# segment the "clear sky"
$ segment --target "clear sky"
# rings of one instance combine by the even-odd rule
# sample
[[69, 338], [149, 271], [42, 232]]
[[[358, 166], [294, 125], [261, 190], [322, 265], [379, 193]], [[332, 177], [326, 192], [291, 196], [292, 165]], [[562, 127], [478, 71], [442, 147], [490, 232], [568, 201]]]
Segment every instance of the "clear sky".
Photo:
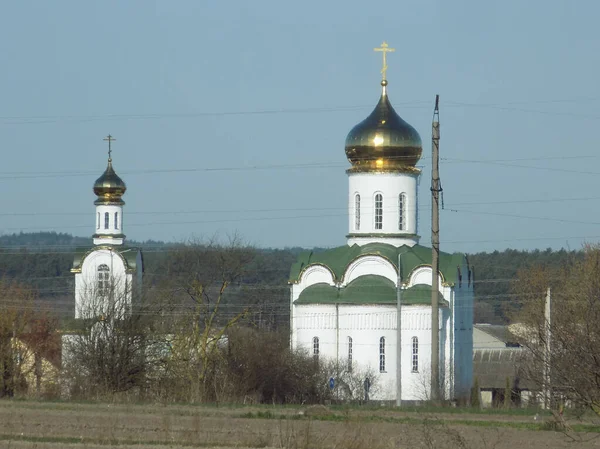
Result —
[[191, 0], [140, 1], [22, 1], [0, 3], [0, 140], [2, 160], [0, 171], [0, 233], [56, 230], [89, 237], [94, 231], [93, 183], [106, 167], [106, 134], [115, 135], [114, 166], [127, 184], [124, 230], [129, 239], [182, 240], [236, 232], [257, 246], [334, 246], [344, 244], [347, 230], [347, 180], [344, 141], [349, 129], [368, 115], [378, 100], [381, 56], [372, 50], [384, 40], [397, 49], [388, 59], [389, 94], [397, 112], [420, 132], [424, 144], [419, 215], [422, 244], [429, 244], [431, 120], [435, 94], [441, 94], [441, 170], [445, 208], [441, 213], [442, 250], [470, 252], [508, 248], [579, 248], [583, 241], [600, 241], [599, 143], [600, 100], [597, 20], [600, 14], [598, 0], [414, 1], [382, 1], [330, 0], [293, 2], [273, 0], [227, 2]]

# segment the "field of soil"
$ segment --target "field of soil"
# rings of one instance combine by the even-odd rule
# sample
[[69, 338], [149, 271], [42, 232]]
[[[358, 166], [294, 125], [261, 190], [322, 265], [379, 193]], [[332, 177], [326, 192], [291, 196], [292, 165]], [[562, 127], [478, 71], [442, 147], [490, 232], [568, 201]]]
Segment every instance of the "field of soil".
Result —
[[571, 431], [551, 431], [546, 421], [552, 419], [546, 415], [534, 420], [533, 413], [464, 413], [455, 409], [401, 411], [387, 408], [328, 408], [321, 406], [304, 407], [228, 406], [140, 405], [15, 401], [0, 401], [0, 448], [23, 449], [64, 448], [83, 449], [115, 447], [123, 448], [167, 448], [190, 447], [219, 448], [335, 449], [411, 449], [426, 448], [499, 449], [532, 448], [600, 448], [600, 434], [597, 427], [583, 427], [579, 424], [574, 424]]

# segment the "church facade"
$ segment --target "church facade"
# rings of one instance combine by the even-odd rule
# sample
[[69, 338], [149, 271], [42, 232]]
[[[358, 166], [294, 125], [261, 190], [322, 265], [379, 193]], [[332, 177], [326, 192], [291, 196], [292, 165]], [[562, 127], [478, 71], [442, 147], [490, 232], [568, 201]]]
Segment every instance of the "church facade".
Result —
[[94, 184], [93, 190], [96, 197], [95, 203], [93, 245], [89, 247], [77, 248], [71, 272], [75, 274], [75, 319], [119, 319], [129, 314], [134, 306], [141, 287], [143, 268], [142, 252], [137, 248], [129, 247], [125, 244], [123, 208], [125, 204], [122, 198], [126, 190], [126, 184], [116, 173], [113, 168], [110, 145], [113, 140], [112, 136], [108, 136], [109, 148], [109, 155], [107, 168]]
[[[301, 255], [291, 269], [290, 282], [291, 346], [296, 349], [304, 349], [316, 359], [334, 361], [339, 370], [352, 370], [373, 373], [371, 398], [381, 400], [422, 401], [430, 398], [432, 323], [431, 315], [432, 253], [430, 248], [419, 245], [418, 224], [418, 188], [421, 171], [416, 165], [421, 157], [422, 145], [418, 132], [395, 112], [387, 93], [385, 51], [389, 51], [384, 44], [384, 78], [381, 83], [381, 97], [373, 112], [351, 130], [346, 139], [345, 152], [351, 166], [347, 171], [349, 182], [348, 210], [349, 226], [346, 245], [321, 252], [308, 252]], [[444, 399], [458, 399], [468, 396], [472, 383], [473, 286], [471, 268], [465, 255], [440, 253], [438, 278], [439, 292], [440, 389]]]

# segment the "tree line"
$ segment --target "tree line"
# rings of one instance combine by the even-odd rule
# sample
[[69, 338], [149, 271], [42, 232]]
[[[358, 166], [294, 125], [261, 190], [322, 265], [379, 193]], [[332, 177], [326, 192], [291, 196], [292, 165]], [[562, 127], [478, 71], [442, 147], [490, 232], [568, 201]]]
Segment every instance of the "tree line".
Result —
[[[36, 290], [41, 300], [51, 305], [53, 298], [55, 307], [66, 312], [68, 302], [73, 296], [74, 279], [70, 272], [73, 260], [72, 252], [76, 247], [92, 245], [91, 238], [75, 237], [69, 234], [52, 232], [23, 233], [0, 236], [0, 279], [15, 280]], [[520, 307], [520, 300], [511, 292], [511, 280], [515, 279], [519, 270], [534, 266], [556, 268], [583, 258], [583, 250], [536, 250], [530, 251], [508, 249], [501, 251], [481, 252], [468, 255], [470, 265], [475, 269], [475, 322], [502, 324], [509, 322], [512, 309]], [[239, 281], [241, 286], [252, 286], [255, 292], [262, 286], [263, 303], [286, 305], [288, 300], [287, 285], [290, 267], [300, 252], [307, 250], [298, 247], [279, 249], [255, 249], [255, 256], [250, 262], [244, 278]], [[137, 242], [130, 240], [129, 245], [141, 247], [144, 252], [144, 258], [146, 277], [152, 282], [167, 273], [174, 271], [169, 254], [182, 244], [155, 241]], [[311, 251], [321, 251], [323, 248], [312, 248]], [[238, 300], [244, 300], [238, 295]]]

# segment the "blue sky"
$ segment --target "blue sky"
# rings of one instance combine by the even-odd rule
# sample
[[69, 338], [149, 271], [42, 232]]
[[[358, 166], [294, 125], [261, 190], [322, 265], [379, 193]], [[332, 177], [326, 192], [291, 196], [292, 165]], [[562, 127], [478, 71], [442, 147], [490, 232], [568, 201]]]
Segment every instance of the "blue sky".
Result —
[[422, 243], [429, 244], [430, 129], [434, 95], [441, 94], [441, 170], [445, 208], [441, 213], [442, 250], [467, 252], [511, 248], [581, 247], [582, 242], [600, 240], [598, 124], [600, 98], [597, 20], [599, 1], [388, 1], [220, 2], [198, 1], [34, 1], [0, 2], [0, 51], [4, 58], [0, 75], [0, 132], [3, 158], [0, 173], [0, 232], [55, 230], [85, 236], [94, 233], [93, 183], [106, 167], [106, 134], [115, 135], [114, 166], [128, 184], [124, 227], [129, 239], [183, 240], [237, 232], [249, 242], [261, 246], [333, 246], [345, 244], [347, 192], [345, 136], [353, 126], [367, 116], [378, 100], [381, 57], [371, 50], [385, 40], [397, 50], [388, 59], [389, 96], [398, 113], [418, 130], [424, 143], [419, 217]]

